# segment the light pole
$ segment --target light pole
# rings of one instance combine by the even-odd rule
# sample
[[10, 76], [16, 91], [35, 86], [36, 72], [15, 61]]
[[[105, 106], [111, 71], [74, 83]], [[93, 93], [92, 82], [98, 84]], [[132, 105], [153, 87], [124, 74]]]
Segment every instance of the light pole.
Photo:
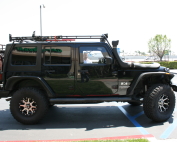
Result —
[[[40, 25], [41, 37], [42, 35], [42, 17], [41, 8], [41, 4], [40, 7]], [[42, 3], [43, 8], [45, 8], [45, 7]]]

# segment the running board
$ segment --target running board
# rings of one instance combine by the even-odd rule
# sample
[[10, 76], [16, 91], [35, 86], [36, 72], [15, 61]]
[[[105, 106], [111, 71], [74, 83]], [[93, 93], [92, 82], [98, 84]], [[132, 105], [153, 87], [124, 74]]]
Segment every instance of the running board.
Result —
[[85, 97], [85, 98], [83, 97], [81, 98], [51, 98], [50, 101], [51, 104], [61, 104], [65, 103], [68, 104], [72, 104], [87, 103], [95, 103], [106, 102], [110, 102], [114, 101], [119, 102], [138, 102], [140, 101], [132, 100], [132, 98], [128, 97]]

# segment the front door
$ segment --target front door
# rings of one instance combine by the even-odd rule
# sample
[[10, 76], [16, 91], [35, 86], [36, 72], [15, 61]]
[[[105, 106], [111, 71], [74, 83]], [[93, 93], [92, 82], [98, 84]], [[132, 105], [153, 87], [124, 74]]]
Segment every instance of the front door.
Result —
[[117, 91], [117, 89], [112, 89], [115, 87], [112, 87], [118, 84], [117, 77], [112, 75], [112, 72], [111, 65], [107, 65], [104, 61], [104, 60], [106, 56], [109, 57], [111, 56], [108, 51], [106, 47], [102, 46], [84, 46], [80, 45], [79, 48], [76, 48], [76, 73], [77, 79], [76, 83], [77, 88], [82, 92], [77, 92], [84, 96], [106, 96], [115, 95]]

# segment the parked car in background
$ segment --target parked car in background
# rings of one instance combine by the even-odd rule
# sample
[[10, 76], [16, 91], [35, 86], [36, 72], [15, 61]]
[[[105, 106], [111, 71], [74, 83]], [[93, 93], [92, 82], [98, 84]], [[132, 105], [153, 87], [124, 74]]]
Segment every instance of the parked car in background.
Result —
[[150, 61], [154, 61], [158, 60], [158, 58], [154, 56], [149, 56], [145, 57], [145, 60]]

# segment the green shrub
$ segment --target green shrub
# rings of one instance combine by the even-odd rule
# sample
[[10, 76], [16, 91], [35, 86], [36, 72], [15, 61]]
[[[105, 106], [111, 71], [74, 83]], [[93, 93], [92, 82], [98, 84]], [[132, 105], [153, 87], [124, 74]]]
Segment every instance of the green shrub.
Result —
[[[177, 69], [177, 61], [168, 61], [170, 62], [166, 61], [162, 61], [160, 62], [156, 62], [158, 63], [162, 66], [172, 69]], [[146, 64], [150, 64], [154, 62], [141, 62], [139, 63]]]
[[162, 66], [172, 69], [177, 69], [177, 61], [173, 61], [169, 62], [161, 61], [163, 62], [159, 62], [161, 66]]

